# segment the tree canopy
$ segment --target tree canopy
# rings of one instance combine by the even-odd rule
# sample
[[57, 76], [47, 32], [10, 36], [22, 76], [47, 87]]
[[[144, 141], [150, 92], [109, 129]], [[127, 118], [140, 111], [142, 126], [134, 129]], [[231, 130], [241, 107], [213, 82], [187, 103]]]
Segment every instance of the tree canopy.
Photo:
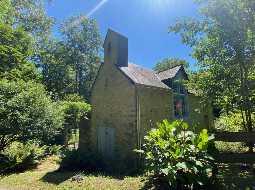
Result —
[[6, 6], [7, 5], [10, 4], [10, 8], [6, 9], [8, 10], [8, 14], [6, 14], [6, 16], [5, 21], [9, 24], [13, 25], [15, 27], [21, 27], [27, 32], [33, 36], [36, 40], [40, 40], [40, 42], [51, 34], [51, 27], [53, 26], [54, 20], [54, 19], [50, 17], [46, 14], [45, 7], [46, 0], [1, 0], [7, 2]]
[[101, 39], [97, 25], [95, 20], [91, 20], [83, 16], [79, 16], [75, 17], [71, 17], [63, 22], [60, 30], [63, 40], [54, 40], [49, 43], [43, 55], [42, 64], [43, 81], [49, 91], [53, 92], [54, 96], [58, 99], [63, 99], [64, 96], [68, 94], [76, 93], [88, 100], [90, 95], [91, 87], [96, 76], [100, 63], [99, 53], [101, 45]]
[[33, 64], [29, 62], [29, 59], [32, 54], [32, 50], [31, 37], [21, 28], [12, 29], [12, 27], [8, 25], [0, 23], [0, 63], [1, 61], [0, 70], [0, 77], [14, 80], [18, 79], [27, 80], [35, 79], [39, 79], [39, 74]]
[[157, 63], [156, 64], [154, 68], [152, 69], [157, 72], [161, 72], [172, 68], [179, 65], [183, 65], [186, 69], [187, 68], [189, 67], [189, 63], [185, 60], [184, 60], [177, 58], [166, 58], [162, 60]]
[[98, 28], [95, 20], [91, 20], [83, 16], [78, 16], [76, 17], [72, 17], [66, 20], [63, 24], [61, 30], [62, 34], [64, 38], [64, 43], [68, 52], [69, 58], [68, 56], [68, 61], [72, 66], [75, 72], [75, 76], [76, 90], [77, 93], [84, 96], [88, 98], [90, 94], [90, 89], [97, 73], [97, 71], [100, 65], [99, 52], [102, 42]]
[[198, 0], [197, 2], [201, 9], [201, 19], [195, 19], [189, 18], [178, 21], [174, 26], [170, 27], [170, 31], [180, 34], [183, 42], [193, 48], [193, 57], [198, 61], [199, 70], [192, 80], [193, 86], [201, 90], [207, 99], [212, 99], [215, 105], [219, 106], [226, 111], [230, 111], [239, 110], [242, 114], [245, 128], [251, 132], [253, 123], [252, 125], [251, 115], [254, 114], [255, 97], [254, 88], [255, 90], [254, 80], [255, 64], [254, 60], [255, 52], [255, 2], [250, 0]]
[[[72, 50], [78, 50], [81, 45], [87, 50], [81, 50], [79, 59], [76, 59], [77, 63], [85, 63], [83, 57], [88, 57], [86, 64], [96, 64], [92, 61], [97, 59], [99, 46], [96, 40], [100, 37], [97, 29], [95, 21], [88, 20], [84, 23], [81, 35], [86, 35], [80, 44], [69, 44], [68, 38], [72, 39], [72, 35], [76, 35], [76, 33], [63, 33], [64, 37], [69, 36], [63, 40], [56, 40], [49, 38], [52, 23], [52, 19], [46, 15], [44, 7], [44, 0], [1, 0], [6, 5], [0, 7], [0, 66], [0, 151], [3, 151], [9, 145], [15, 141], [24, 142], [31, 140], [43, 144], [56, 143], [56, 138], [58, 138], [65, 128], [77, 128], [80, 120], [86, 116], [86, 113], [90, 111], [90, 106], [81, 98], [78, 100], [71, 99], [65, 100], [66, 96], [78, 97], [75, 86], [77, 69], [72, 61], [73, 55]], [[82, 69], [83, 78], [90, 76], [91, 70]], [[96, 47], [88, 43], [93, 43], [98, 46]], [[85, 47], [90, 49], [89, 51]]]

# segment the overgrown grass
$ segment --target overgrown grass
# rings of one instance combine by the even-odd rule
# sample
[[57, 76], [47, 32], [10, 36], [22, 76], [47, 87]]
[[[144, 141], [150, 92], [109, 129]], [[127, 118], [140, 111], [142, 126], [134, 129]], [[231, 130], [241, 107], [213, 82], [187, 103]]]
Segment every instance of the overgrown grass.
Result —
[[[30, 190], [47, 189], [51, 190], [56, 189], [70, 189], [74, 190], [78, 189], [87, 190], [96, 190], [107, 189], [111, 190], [130, 189], [141, 189], [144, 185], [144, 178], [139, 176], [137, 177], [123, 177], [109, 176], [102, 174], [88, 174], [76, 172], [58, 171], [59, 166], [57, 163], [59, 157], [50, 157], [42, 162], [36, 169], [28, 171], [21, 173], [16, 173], [6, 176], [2, 175], [0, 178], [0, 189], [13, 190]], [[82, 182], [72, 181], [72, 177], [78, 175], [76, 174], [80, 174], [83, 178]]]

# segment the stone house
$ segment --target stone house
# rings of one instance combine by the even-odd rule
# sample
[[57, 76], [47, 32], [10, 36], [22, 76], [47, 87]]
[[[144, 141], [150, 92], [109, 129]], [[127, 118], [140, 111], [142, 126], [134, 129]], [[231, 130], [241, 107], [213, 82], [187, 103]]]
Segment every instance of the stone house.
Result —
[[93, 86], [91, 99], [92, 109], [91, 117], [90, 121], [80, 127], [80, 142], [79, 146], [80, 150], [87, 152], [95, 152], [100, 153], [106, 162], [113, 162], [112, 166], [116, 168], [133, 168], [136, 164], [137, 157], [133, 150], [140, 147], [143, 141], [143, 137], [149, 129], [156, 127], [156, 123], [160, 122], [164, 119], [171, 121], [182, 118], [194, 126], [208, 128], [212, 125], [212, 113], [209, 107], [203, 108], [200, 103], [200, 98], [188, 92], [178, 81], [189, 79], [182, 64], [171, 69], [158, 73], [134, 64], [128, 62], [128, 39], [120, 34], [109, 29], [104, 44], [104, 61], [99, 70], [98, 75]]

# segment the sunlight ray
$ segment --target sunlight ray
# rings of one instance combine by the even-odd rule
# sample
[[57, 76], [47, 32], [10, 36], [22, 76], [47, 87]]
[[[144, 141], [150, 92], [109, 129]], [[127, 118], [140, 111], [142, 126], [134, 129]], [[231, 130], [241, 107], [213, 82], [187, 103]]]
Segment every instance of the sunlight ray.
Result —
[[86, 16], [89, 17], [91, 16], [96, 12], [105, 4], [110, 0], [101, 0], [93, 9], [88, 12]]

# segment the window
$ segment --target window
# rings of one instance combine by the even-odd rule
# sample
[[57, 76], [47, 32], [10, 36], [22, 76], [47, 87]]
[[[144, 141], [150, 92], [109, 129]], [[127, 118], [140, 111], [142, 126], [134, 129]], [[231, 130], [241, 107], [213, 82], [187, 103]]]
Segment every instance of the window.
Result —
[[[188, 116], [188, 101], [187, 90], [186, 90], [184, 85], [183, 85], [182, 81], [177, 78], [173, 78], [175, 79], [171, 79], [163, 80], [163, 83], [167, 85], [169, 87], [173, 89], [174, 95], [174, 114], [176, 118], [184, 118]], [[171, 109], [173, 109], [172, 107]]]
[[175, 94], [174, 97], [174, 113], [176, 118], [182, 118], [187, 116], [188, 114], [187, 98], [185, 95], [183, 95]]
[[185, 96], [186, 92], [184, 85], [182, 83], [175, 81], [174, 80], [172, 87], [175, 93], [182, 94], [184, 94]]
[[179, 87], [178, 83], [174, 81], [173, 84], [173, 89], [175, 93], [179, 93]]
[[185, 87], [182, 85], [180, 85], [180, 94], [185, 94], [186, 92]]

